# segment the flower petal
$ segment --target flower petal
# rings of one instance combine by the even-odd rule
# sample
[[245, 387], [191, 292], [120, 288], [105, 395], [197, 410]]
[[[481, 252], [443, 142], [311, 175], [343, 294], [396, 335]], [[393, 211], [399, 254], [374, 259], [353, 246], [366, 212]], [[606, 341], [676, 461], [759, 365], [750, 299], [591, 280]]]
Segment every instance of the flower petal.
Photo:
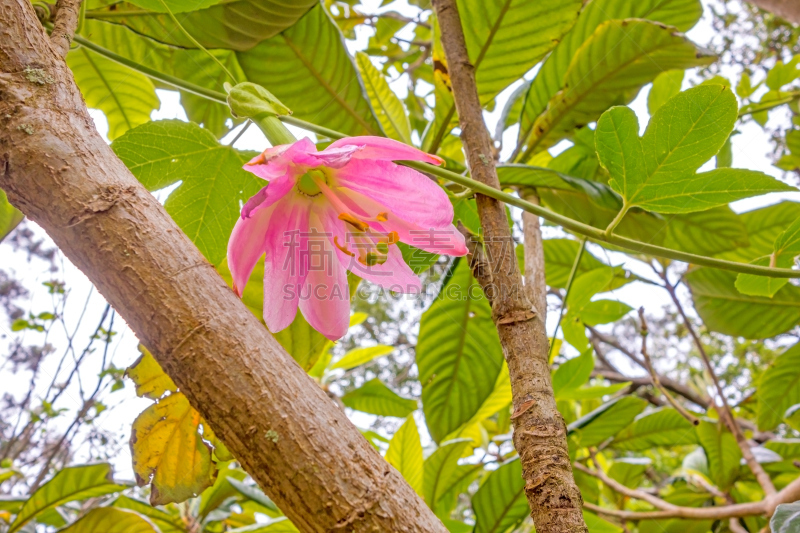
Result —
[[338, 340], [347, 332], [350, 312], [349, 292], [346, 271], [340, 262], [329, 229], [316, 213], [312, 212], [310, 230], [307, 242], [307, 274], [301, 288], [299, 305], [303, 315], [311, 326], [330, 340]]
[[394, 161], [422, 161], [436, 165], [440, 165], [444, 161], [440, 158], [398, 141], [386, 138], [373, 136], [361, 136], [344, 138], [333, 142], [324, 152], [341, 147], [354, 146], [361, 148], [352, 157], [356, 159], [362, 159]]
[[301, 198], [293, 198], [294, 201], [286, 201], [276, 204], [265, 239], [265, 251], [264, 299], [263, 316], [269, 330], [274, 333], [283, 330], [291, 324], [295, 317], [297, 310], [300, 286], [305, 278], [306, 272], [301, 251], [306, 247], [305, 239], [308, 232], [308, 223], [310, 203]]
[[259, 177], [268, 181], [284, 176], [292, 163], [299, 159], [304, 159], [308, 153], [316, 153], [316, 147], [312, 141], [307, 138], [303, 138], [292, 144], [286, 145], [279, 145], [269, 148], [251, 160], [243, 166], [243, 169], [254, 174]]
[[358, 192], [384, 206], [396, 216], [425, 228], [443, 227], [453, 222], [453, 208], [446, 194], [439, 185], [415, 170], [387, 161], [374, 161], [358, 159], [353, 159], [344, 167], [335, 171], [335, 178], [339, 186]]
[[[337, 247], [335, 249], [339, 262], [347, 270], [364, 279], [384, 288], [403, 293], [419, 292], [421, 286], [419, 278], [405, 262], [399, 249], [395, 246], [390, 246], [389, 253], [387, 260], [383, 265], [366, 266], [357, 261], [356, 256], [350, 256]], [[354, 239], [352, 233], [348, 238], [346, 225], [339, 219], [335, 210], [331, 207], [319, 214], [326, 231], [331, 233], [330, 241], [350, 248], [354, 253], [358, 251], [353, 244]]]
[[282, 177], [276, 178], [271, 181], [244, 204], [241, 214], [241, 218], [250, 218], [254, 211], [268, 207], [278, 201], [291, 191], [295, 183], [295, 177], [291, 171], [287, 171]]
[[265, 239], [273, 209], [258, 209], [252, 217], [238, 219], [233, 230], [228, 244], [227, 255], [228, 265], [232, 275], [235, 293], [240, 297], [254, 267], [258, 260], [264, 253]]

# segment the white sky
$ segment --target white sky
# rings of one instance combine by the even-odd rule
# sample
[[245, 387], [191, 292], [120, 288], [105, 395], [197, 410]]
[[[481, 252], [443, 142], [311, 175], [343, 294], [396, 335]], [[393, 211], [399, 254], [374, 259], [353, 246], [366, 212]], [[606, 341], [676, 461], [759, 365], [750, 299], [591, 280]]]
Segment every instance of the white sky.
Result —
[[[113, 462], [120, 478], [133, 478], [127, 441], [132, 421], [151, 401], [135, 398], [132, 385], [128, 382], [124, 390], [106, 396], [110, 408], [95, 423], [119, 436], [121, 447]], [[82, 342], [92, 333], [106, 303], [81, 272], [64, 258], [62, 271], [56, 277], [64, 280], [69, 291], [65, 320], [72, 331], [88, 296], [89, 302], [83, 322], [75, 338]], [[23, 253], [14, 253], [7, 244], [0, 248], [0, 268], [14, 272], [31, 292], [29, 305], [34, 313], [52, 310], [51, 298], [41, 283], [52, 278], [44, 264], [38, 261], [28, 264]], [[741, 134], [733, 138], [733, 163], [735, 167], [758, 170], [780, 178], [783, 172], [771, 165], [769, 140], [759, 126], [751, 122], [743, 126], [737, 126]], [[635, 308], [644, 305], [649, 313], [657, 313], [668, 301], [662, 291], [645, 284], [630, 284], [602, 297], [621, 300]], [[127, 367], [138, 357], [136, 338], [118, 316], [114, 328], [119, 332], [111, 346], [112, 362], [118, 367]], [[153, 119], [175, 118], [186, 119], [175, 92], [158, 90], [162, 107], [151, 115]], [[27, 373], [12, 376], [7, 368], [0, 366], [0, 392], [20, 393], [27, 388]], [[605, 253], [598, 247], [592, 245], [591, 250], [601, 257], [605, 254], [613, 264], [622, 264], [643, 277], [654, 278], [649, 269], [621, 254]], [[767, 196], [738, 202], [732, 207], [741, 212], [789, 198], [800, 202], [800, 193]], [[41, 370], [49, 378], [67, 343], [67, 334], [57, 329], [47, 340], [58, 349]], [[251, 127], [236, 144], [237, 148], [262, 151], [267, 145], [266, 140], [257, 128]], [[101, 353], [97, 352], [88, 357], [81, 371], [84, 387], [91, 390], [94, 386]], [[688, 35], [699, 44], [707, 44], [714, 35], [707, 9], [704, 17]], [[499, 95], [495, 112], [486, 114], [487, 125], [493, 133], [501, 109], [516, 84]], [[646, 97], [649, 89], [645, 88], [631, 106], [639, 117], [643, 129], [647, 123]], [[357, 40], [347, 42], [351, 51], [363, 49], [372, 30], [362, 27], [358, 31]], [[81, 407], [73, 387], [62, 396], [63, 404], [74, 409]], [[417, 11], [403, 0], [387, 7], [393, 10], [414, 15]], [[100, 132], [105, 135], [108, 126], [102, 113], [93, 111], [92, 115]], [[363, 12], [376, 13], [380, 11], [380, 0], [365, 0]], [[0, 319], [0, 343], [6, 344], [10, 335], [7, 321]], [[772, 123], [786, 123], [789, 115], [782, 110], [771, 113]], [[405, 81], [401, 79], [391, 83], [400, 96], [406, 95]], [[510, 151], [517, 128], [507, 131], [506, 152]], [[357, 414], [356, 422], [364, 428], [373, 417]], [[729, 79], [738, 80], [738, 73], [722, 71]], [[546, 228], [547, 236], [558, 236], [558, 230]], [[551, 333], [555, 323], [555, 316], [550, 316], [548, 322]], [[290, 127], [298, 138], [306, 134], [301, 130]], [[407, 27], [400, 36], [413, 37]], [[37, 226], [37, 234], [47, 237]], [[421, 419], [417, 421], [424, 432], [424, 426]], [[687, 88], [690, 83], [688, 78], [684, 83]], [[78, 455], [77, 460], [89, 458]]]

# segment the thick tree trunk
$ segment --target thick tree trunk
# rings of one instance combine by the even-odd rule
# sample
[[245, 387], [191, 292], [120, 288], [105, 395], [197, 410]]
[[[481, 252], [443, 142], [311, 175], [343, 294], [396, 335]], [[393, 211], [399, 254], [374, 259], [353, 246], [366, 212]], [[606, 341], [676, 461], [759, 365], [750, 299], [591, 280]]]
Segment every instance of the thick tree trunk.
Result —
[[800, 24], [800, 0], [746, 0], [751, 4], [759, 8], [772, 13], [777, 16], [782, 18], [794, 24]]
[[[565, 423], [557, 409], [553, 394], [548, 361], [548, 340], [544, 326], [545, 310], [534, 308], [523, 284], [518, 266], [504, 206], [494, 199], [478, 194], [476, 198], [484, 236], [486, 258], [490, 266], [491, 284], [484, 287], [492, 303], [493, 316], [509, 368], [513, 398], [514, 443], [521, 459], [526, 493], [538, 533], [586, 532], [582, 514], [582, 497], [573, 479], [567, 444]], [[473, 67], [469, 60], [460, 19], [455, 0], [432, 0], [439, 24], [461, 130], [461, 134], [472, 178], [499, 189], [500, 185], [492, 156], [493, 152], [478, 96]]]
[[238, 299], [166, 213], [160, 204], [142, 187], [98, 135], [71, 74], [42, 29], [28, 0], [0, 0], [0, 184], [13, 204], [46, 230], [59, 247], [89, 278], [124, 319], [245, 468], [302, 532], [446, 532], [445, 528], [397, 472], [385, 462], [326, 395], [289, 356]]

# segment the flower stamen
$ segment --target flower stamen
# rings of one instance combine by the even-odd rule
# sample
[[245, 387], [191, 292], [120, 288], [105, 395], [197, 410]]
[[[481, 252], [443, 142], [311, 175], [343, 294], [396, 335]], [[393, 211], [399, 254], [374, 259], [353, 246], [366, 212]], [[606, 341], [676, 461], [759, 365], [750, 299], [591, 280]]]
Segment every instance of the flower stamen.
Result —
[[356, 255], [351, 251], [345, 246], [341, 245], [338, 241], [338, 236], [334, 236], [334, 245], [341, 251], [349, 256], [353, 257]]

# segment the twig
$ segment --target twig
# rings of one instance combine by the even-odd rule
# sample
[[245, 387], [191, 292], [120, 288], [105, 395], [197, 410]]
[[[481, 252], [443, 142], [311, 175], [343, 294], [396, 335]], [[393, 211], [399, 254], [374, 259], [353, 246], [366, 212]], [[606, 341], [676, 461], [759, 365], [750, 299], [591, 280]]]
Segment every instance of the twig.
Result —
[[57, 0], [56, 7], [54, 25], [50, 37], [50, 42], [54, 49], [62, 58], [66, 56], [69, 51], [80, 17], [81, 0]]
[[640, 307], [638, 311], [640, 319], [641, 327], [642, 344], [641, 351], [647, 369], [650, 374], [653, 384], [666, 398], [669, 403], [687, 420], [695, 426], [699, 425], [699, 420], [689, 412], [679, 403], [675, 399], [661, 383], [659, 376], [655, 371], [647, 348], [647, 344], [648, 328], [644, 312], [644, 308]]
[[573, 462], [574, 468], [598, 479], [615, 491], [626, 496], [648, 502], [658, 509], [666, 511], [675, 511], [679, 507], [646, 492], [636, 489], [630, 488], [607, 476], [601, 469], [597, 468], [597, 463], [595, 462], [596, 469], [592, 469], [578, 462]]
[[[578, 270], [582, 256], [584, 252], [586, 243], [586, 238], [582, 238], [580, 246], [572, 266], [567, 283], [565, 295], [560, 308], [558, 317], [553, 335], [555, 338], [563, 318], [564, 310], [566, 307], [570, 291]], [[550, 344], [548, 357], [552, 359], [552, 352], [555, 342]]]
[[706, 368], [713, 381], [717, 393], [722, 404], [719, 409], [716, 404], [716, 400], [712, 397], [711, 401], [720, 416], [734, 436], [737, 443], [748, 466], [766, 495], [770, 496], [776, 494], [776, 489], [770, 477], [753, 455], [752, 450], [734, 416], [721, 385], [699, 336], [696, 332], [694, 327], [686, 314], [674, 287], [668, 282], [666, 270], [663, 270], [660, 275], [664, 281], [664, 287], [668, 292], [699, 352]]

